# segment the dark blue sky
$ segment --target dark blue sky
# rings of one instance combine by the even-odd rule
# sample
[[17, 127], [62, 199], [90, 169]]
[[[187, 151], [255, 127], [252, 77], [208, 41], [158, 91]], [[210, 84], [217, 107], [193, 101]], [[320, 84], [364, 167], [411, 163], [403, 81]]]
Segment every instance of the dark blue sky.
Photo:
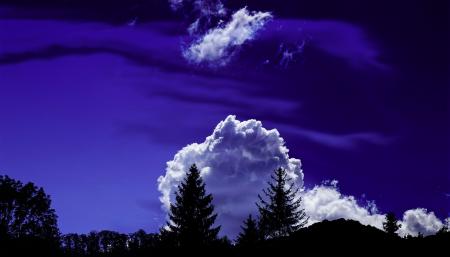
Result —
[[[189, 64], [182, 56], [188, 22], [179, 14], [172, 13], [166, 1], [60, 1], [52, 0], [32, 1], [0, 1], [0, 172], [25, 181], [32, 181], [44, 187], [51, 196], [63, 232], [87, 232], [94, 229], [110, 229], [129, 232], [142, 228], [153, 232], [165, 221], [158, 199], [157, 178], [164, 173], [166, 164], [180, 148], [190, 143], [203, 141], [212, 131], [216, 124], [230, 114], [235, 114], [241, 120], [253, 118], [261, 120], [266, 128], [277, 128], [285, 140], [291, 156], [302, 160], [306, 186], [310, 187], [327, 179], [338, 179], [343, 192], [375, 201], [382, 211], [393, 210], [400, 214], [408, 208], [425, 207], [446, 218], [450, 211], [449, 125], [448, 4], [443, 1], [342, 1], [225, 1], [230, 9], [247, 5], [249, 10], [272, 11], [274, 17], [252, 42], [244, 44], [226, 67], [213, 68]], [[289, 47], [305, 41], [304, 47], [287, 66], [281, 63], [280, 46]], [[129, 23], [137, 17], [134, 27]]]

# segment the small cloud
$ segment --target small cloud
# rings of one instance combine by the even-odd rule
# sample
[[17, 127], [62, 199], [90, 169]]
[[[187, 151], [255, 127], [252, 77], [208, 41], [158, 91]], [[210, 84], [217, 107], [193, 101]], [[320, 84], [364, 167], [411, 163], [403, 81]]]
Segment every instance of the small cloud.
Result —
[[193, 36], [203, 34], [212, 28], [216, 27], [220, 24], [222, 19], [225, 18], [228, 12], [221, 0], [169, 0], [170, 5], [174, 11], [178, 11], [184, 15], [190, 22], [192, 22], [188, 29], [189, 34]]
[[420, 233], [425, 236], [436, 234], [443, 226], [442, 221], [438, 218], [436, 216], [432, 211], [428, 212], [428, 210], [424, 208], [418, 208], [414, 209], [408, 210], [404, 213], [402, 222], [402, 226], [398, 232], [398, 234], [402, 236], [409, 235], [416, 236]]
[[169, 0], [169, 2], [171, 6], [171, 7], [173, 10], [177, 10], [181, 8], [182, 4], [186, 1], [182, 0]]
[[184, 57], [194, 64], [203, 64], [205, 63], [214, 66], [222, 66], [227, 64], [231, 58], [239, 49], [242, 45], [249, 41], [253, 40], [256, 34], [273, 16], [267, 12], [249, 12], [246, 8], [242, 8], [233, 14], [230, 21], [223, 25], [210, 30], [208, 32], [193, 43], [184, 51]]
[[[378, 212], [378, 208], [374, 201], [368, 201], [365, 206], [360, 205], [355, 197], [350, 195], [342, 195], [333, 180], [332, 182], [328, 181], [310, 190], [303, 191], [303, 203], [306, 214], [310, 217], [310, 221], [309, 225], [325, 220], [334, 220], [342, 218], [359, 221], [361, 224], [373, 226], [383, 231], [383, 223], [385, 220], [385, 215]], [[432, 212], [428, 212], [425, 208], [409, 209], [404, 212], [402, 220], [400, 220], [401, 228], [396, 232], [401, 236], [409, 235], [416, 236], [420, 233], [425, 236], [436, 234], [445, 224], [450, 224], [450, 217], [442, 221]]]
[[303, 194], [303, 203], [306, 214], [310, 217], [309, 221], [309, 225], [325, 220], [335, 220], [341, 218], [355, 220], [365, 225], [370, 225], [380, 229], [382, 229], [382, 224], [384, 220], [385, 216], [378, 213], [376, 206], [374, 202], [370, 202], [365, 206], [361, 206], [355, 197], [350, 195], [342, 195], [337, 187], [337, 180], [332, 180], [317, 186], [310, 190], [306, 190]]
[[194, 64], [205, 64], [208, 66], [222, 66], [226, 65], [243, 44], [253, 39], [258, 32], [272, 16], [269, 12], [249, 12], [245, 7], [235, 12], [230, 11], [226, 8], [221, 0], [169, 0], [170, 5], [174, 11], [182, 12], [184, 17], [191, 23], [187, 30], [189, 34], [187, 45], [183, 52], [183, 56], [190, 62]]
[[305, 41], [304, 39], [301, 43], [292, 45], [288, 44], [280, 44], [279, 49], [278, 57], [280, 58], [279, 65], [282, 68], [288, 68], [290, 64], [294, 62], [298, 56], [302, 54], [305, 46]]

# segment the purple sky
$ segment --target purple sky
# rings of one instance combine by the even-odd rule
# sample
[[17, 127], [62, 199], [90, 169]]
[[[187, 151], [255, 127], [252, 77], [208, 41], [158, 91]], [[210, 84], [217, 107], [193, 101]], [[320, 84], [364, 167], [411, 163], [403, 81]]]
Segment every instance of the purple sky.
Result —
[[[425, 207], [446, 218], [450, 213], [448, 50], [448, 6], [400, 1], [396, 4], [375, 1], [362, 5], [356, 1], [347, 1], [336, 7], [336, 3], [289, 1], [277, 5], [278, 1], [228, 1], [233, 5], [273, 11], [275, 17], [251, 43], [245, 45], [226, 67], [216, 69], [191, 65], [181, 55], [186, 36], [186, 23], [169, 13], [167, 1], [112, 1], [105, 9], [102, 1], [56, 4], [51, 0], [41, 2], [21, 0], [15, 5], [0, 5], [0, 172], [24, 181], [32, 181], [41, 186], [51, 195], [62, 232], [87, 232], [91, 230], [108, 229], [130, 232], [141, 228], [155, 232], [165, 220], [160, 207], [156, 179], [164, 173], [166, 164], [180, 148], [190, 143], [203, 141], [219, 121], [233, 113], [241, 120], [253, 118], [261, 120], [266, 128], [277, 128], [286, 141], [291, 156], [302, 159], [306, 186], [310, 187], [327, 179], [338, 179], [342, 192], [375, 200], [380, 210], [401, 213], [409, 208]], [[280, 65], [280, 45], [294, 45], [304, 41], [304, 48], [287, 67]], [[127, 23], [136, 17], [138, 21], [133, 27]]]

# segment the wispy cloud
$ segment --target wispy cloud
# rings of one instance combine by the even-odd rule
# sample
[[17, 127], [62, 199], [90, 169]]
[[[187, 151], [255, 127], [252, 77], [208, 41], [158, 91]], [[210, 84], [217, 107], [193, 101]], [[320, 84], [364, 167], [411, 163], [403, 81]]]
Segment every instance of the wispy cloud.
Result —
[[283, 131], [296, 135], [316, 143], [332, 148], [344, 150], [351, 150], [357, 148], [359, 145], [364, 144], [383, 145], [391, 143], [395, 139], [376, 132], [359, 132], [353, 133], [337, 134], [309, 129], [284, 125], [281, 125], [279, 128]]
[[[244, 7], [234, 12], [227, 10], [221, 0], [168, 0], [173, 10], [183, 12], [191, 21], [188, 31], [191, 37], [183, 54], [188, 61], [195, 64], [206, 64], [209, 66], [223, 66], [227, 64], [231, 58], [243, 44], [253, 39], [258, 31], [273, 17], [269, 12], [250, 12]], [[228, 13], [232, 13], [231, 17]]]
[[184, 56], [190, 61], [196, 64], [207, 63], [211, 65], [217, 65], [222, 66], [227, 64], [231, 58], [243, 44], [253, 39], [258, 31], [264, 26], [266, 22], [272, 18], [272, 14], [265, 12], [249, 12], [245, 7], [233, 14], [230, 22], [224, 25], [211, 30], [187, 48], [184, 52]]

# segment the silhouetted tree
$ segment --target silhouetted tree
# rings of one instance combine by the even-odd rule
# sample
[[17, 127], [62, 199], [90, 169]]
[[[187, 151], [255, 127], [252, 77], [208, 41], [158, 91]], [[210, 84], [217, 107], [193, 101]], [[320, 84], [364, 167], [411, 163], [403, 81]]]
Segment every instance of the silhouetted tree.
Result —
[[59, 231], [57, 227], [57, 217], [54, 210], [51, 207], [51, 201], [49, 196], [45, 194], [43, 188], [38, 188], [32, 183], [23, 184], [19, 181], [6, 176], [0, 176], [0, 236], [11, 238], [17, 238], [27, 236], [49, 239], [58, 239], [59, 235]]
[[295, 188], [295, 183], [290, 183], [291, 179], [287, 177], [287, 173], [283, 168], [278, 168], [271, 177], [273, 181], [268, 181], [269, 187], [263, 191], [268, 200], [263, 199], [259, 194], [259, 203], [257, 203], [260, 215], [259, 226], [263, 236], [266, 238], [272, 238], [289, 235], [303, 227], [307, 224], [308, 218], [305, 212], [301, 207], [301, 198], [298, 193], [300, 188]]
[[71, 234], [66, 234], [62, 236], [61, 240], [61, 244], [63, 251], [66, 255], [73, 256], [82, 256], [87, 254], [87, 238], [85, 235], [81, 235], [74, 233], [69, 233]]
[[162, 230], [162, 239], [171, 240], [176, 246], [193, 248], [199, 246], [210, 245], [216, 241], [220, 227], [212, 227], [218, 214], [214, 214], [214, 207], [212, 203], [213, 198], [211, 194], [206, 194], [205, 188], [205, 184], [200, 176], [200, 172], [194, 163], [190, 168], [184, 180], [178, 187], [175, 199], [176, 202], [170, 206], [169, 221], [167, 224], [167, 228]]
[[51, 201], [49, 196], [45, 194], [43, 188], [38, 188], [32, 183], [28, 183], [24, 184], [7, 176], [0, 176], [0, 253], [5, 256], [30, 256], [30, 254], [47, 256], [59, 250], [60, 239], [59, 232], [57, 225], [57, 217], [54, 210], [51, 207]]
[[128, 247], [130, 251], [131, 252], [135, 254], [142, 255], [146, 252], [148, 252], [152, 249], [158, 247], [159, 242], [159, 238], [157, 234], [148, 234], [143, 230], [141, 229], [134, 233], [128, 235]]
[[383, 223], [383, 227], [384, 229], [388, 234], [395, 235], [398, 229], [401, 228], [401, 225], [393, 212], [390, 212], [386, 214], [385, 220]]
[[98, 234], [100, 249], [101, 252], [106, 253], [112, 253], [117, 254], [125, 252], [127, 248], [126, 244], [128, 239], [127, 235], [122, 234], [114, 231], [104, 230], [98, 233]]
[[137, 250], [143, 248], [146, 242], [146, 239], [147, 235], [144, 230], [141, 229], [136, 232], [131, 234], [129, 234], [129, 241], [128, 245], [131, 251], [132, 250]]
[[449, 233], [449, 225], [446, 221], [448, 220], [446, 220], [444, 224], [443, 223], [443, 227], [437, 232], [437, 235], [442, 235], [448, 233]]
[[255, 245], [259, 240], [260, 239], [260, 235], [257, 224], [257, 221], [252, 218], [252, 215], [249, 215], [247, 219], [244, 222], [244, 226], [241, 226], [242, 230], [239, 234], [236, 241], [239, 246], [246, 247], [250, 247]]
[[91, 231], [90, 233], [86, 235], [86, 251], [87, 255], [92, 256], [98, 255], [100, 252], [100, 239], [98, 233], [94, 231]]

